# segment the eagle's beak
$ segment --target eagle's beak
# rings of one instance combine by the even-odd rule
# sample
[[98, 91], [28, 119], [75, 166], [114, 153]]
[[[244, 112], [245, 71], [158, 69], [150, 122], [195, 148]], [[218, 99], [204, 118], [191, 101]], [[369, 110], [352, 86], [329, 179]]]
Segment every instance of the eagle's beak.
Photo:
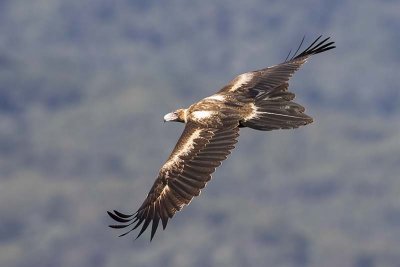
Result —
[[174, 112], [173, 112], [166, 114], [164, 117], [164, 122], [173, 121], [177, 120], [178, 119], [178, 115]]

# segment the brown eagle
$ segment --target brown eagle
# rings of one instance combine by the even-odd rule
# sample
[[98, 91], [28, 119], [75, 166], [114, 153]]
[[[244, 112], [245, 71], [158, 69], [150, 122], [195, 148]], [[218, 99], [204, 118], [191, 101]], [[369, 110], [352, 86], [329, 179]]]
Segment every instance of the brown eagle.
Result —
[[310, 56], [335, 48], [334, 42], [327, 42], [329, 37], [321, 41], [320, 36], [303, 51], [297, 54], [301, 47], [303, 39], [294, 55], [289, 59], [291, 52], [284, 62], [278, 65], [242, 74], [236, 77], [214, 95], [205, 98], [185, 109], [179, 109], [164, 116], [164, 121], [173, 121], [186, 123], [184, 130], [175, 147], [166, 162], [161, 168], [157, 177], [144, 202], [134, 214], [124, 214], [115, 210], [113, 213], [108, 211], [109, 216], [120, 224], [109, 226], [116, 229], [132, 226], [132, 228], [120, 236], [125, 235], [142, 225], [138, 237], [144, 232], [151, 223], [151, 241], [161, 220], [164, 230], [168, 221], [177, 212], [190, 203], [194, 196], [198, 196], [209, 180], [213, 172], [230, 153], [237, 141], [240, 127], [249, 127], [257, 130], [268, 131], [278, 129], [290, 129], [311, 123], [313, 119], [304, 113], [304, 107], [292, 101], [296, 95], [288, 91], [288, 82], [293, 73], [301, 67]]

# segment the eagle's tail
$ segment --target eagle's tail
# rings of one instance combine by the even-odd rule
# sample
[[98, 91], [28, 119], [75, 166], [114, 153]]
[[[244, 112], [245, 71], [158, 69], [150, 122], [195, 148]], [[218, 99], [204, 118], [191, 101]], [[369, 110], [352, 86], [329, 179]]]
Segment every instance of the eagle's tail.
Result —
[[253, 115], [249, 116], [247, 120], [241, 122], [241, 125], [245, 127], [249, 127], [254, 129], [266, 131], [278, 129], [289, 129], [296, 128], [310, 123], [314, 120], [304, 113], [305, 109], [304, 107], [292, 101], [295, 96], [293, 93], [287, 91], [288, 84], [284, 83], [273, 90], [261, 95], [255, 99]]

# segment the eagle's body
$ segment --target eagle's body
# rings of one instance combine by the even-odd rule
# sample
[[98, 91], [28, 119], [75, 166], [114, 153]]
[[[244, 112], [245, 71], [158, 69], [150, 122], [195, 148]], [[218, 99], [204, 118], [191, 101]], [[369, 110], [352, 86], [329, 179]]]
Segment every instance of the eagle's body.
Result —
[[198, 196], [207, 183], [211, 179], [211, 175], [233, 149], [239, 135], [239, 128], [246, 127], [266, 131], [277, 129], [289, 129], [298, 127], [312, 122], [312, 118], [304, 113], [304, 107], [292, 101], [296, 95], [288, 91], [288, 81], [293, 74], [311, 55], [323, 52], [334, 48], [333, 42], [325, 43], [329, 38], [317, 43], [320, 37], [304, 51], [281, 64], [260, 70], [250, 72], [239, 75], [214, 95], [207, 97], [185, 109], [180, 109], [164, 116], [164, 121], [175, 121], [185, 123], [185, 128], [170, 156], [160, 170], [158, 176], [145, 200], [136, 213], [128, 215], [116, 211], [107, 213], [122, 225], [111, 225], [112, 228], [124, 228], [136, 223], [126, 234], [143, 224], [138, 237], [143, 233], [152, 221], [151, 240], [154, 235], [161, 219], [164, 230], [169, 219], [184, 206], [189, 204], [194, 196]]

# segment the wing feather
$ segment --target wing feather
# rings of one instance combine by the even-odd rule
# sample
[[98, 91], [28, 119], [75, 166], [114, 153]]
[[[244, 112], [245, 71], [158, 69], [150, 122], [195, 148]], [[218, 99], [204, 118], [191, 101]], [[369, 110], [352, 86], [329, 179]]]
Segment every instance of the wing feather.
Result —
[[163, 229], [165, 229], [167, 225], [169, 216], [167, 208], [164, 200], [163, 202], [159, 200], [158, 202], [159, 204], [159, 210], [162, 223]]
[[196, 177], [191, 176], [186, 173], [182, 173], [181, 175], [181, 179], [180, 180], [189, 186], [190, 186], [199, 190], [203, 189], [205, 187], [206, 183], [207, 182], [199, 181], [196, 178]]
[[185, 206], [189, 204], [193, 197], [198, 196], [207, 183], [211, 179], [211, 175], [224, 159], [226, 159], [237, 140], [239, 128], [238, 127], [238, 119], [234, 120], [227, 118], [223, 123], [219, 123], [219, 128], [210, 128], [199, 125], [193, 122], [188, 122], [181, 137], [167, 161], [160, 170], [159, 175], [145, 200], [135, 215], [126, 215], [117, 211], [108, 214], [115, 220], [123, 225], [111, 225], [112, 228], [124, 228], [132, 224], [133, 219], [136, 223], [135, 226], [123, 235], [128, 233], [142, 225], [141, 229], [137, 237], [143, 234], [152, 221], [150, 240], [152, 240], [157, 230], [160, 219], [164, 230], [167, 225], [168, 221], [172, 217]]
[[215, 171], [215, 168], [211, 167], [197, 167], [192, 165], [191, 162], [188, 162], [185, 166], [185, 171], [186, 169], [188, 173], [192, 173], [193, 175], [200, 174], [206, 174], [211, 173]]
[[175, 206], [169, 196], [168, 194], [166, 197], [163, 197], [163, 201], [160, 203], [164, 204], [161, 206], [166, 209], [165, 210], [167, 213], [169, 218], [172, 218], [174, 214], [178, 211], [178, 207]]
[[317, 43], [321, 36], [319, 36], [313, 43], [298, 55], [295, 54], [290, 60], [274, 66], [241, 74], [234, 79], [227, 85], [220, 90], [217, 94], [225, 94], [234, 93], [240, 100], [245, 102], [255, 98], [260, 92], [265, 93], [270, 91], [279, 86], [288, 82], [291, 77], [307, 60], [311, 56], [335, 48], [334, 42], [327, 42], [329, 37]]
[[159, 201], [157, 201], [154, 206], [155, 209], [153, 215], [154, 213], [154, 215], [152, 219], [152, 224], [151, 235], [150, 240], [152, 240], [158, 227], [160, 219], [160, 208]]

